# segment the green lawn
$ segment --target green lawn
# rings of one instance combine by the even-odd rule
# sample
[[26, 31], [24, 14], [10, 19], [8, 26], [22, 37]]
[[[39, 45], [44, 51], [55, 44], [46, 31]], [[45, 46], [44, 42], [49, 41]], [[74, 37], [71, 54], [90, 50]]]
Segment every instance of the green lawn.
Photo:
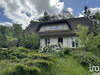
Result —
[[86, 69], [82, 66], [71, 56], [65, 56], [65, 58], [59, 58], [55, 59], [55, 63], [52, 70], [53, 75], [92, 75], [92, 73], [88, 72], [90, 71]]

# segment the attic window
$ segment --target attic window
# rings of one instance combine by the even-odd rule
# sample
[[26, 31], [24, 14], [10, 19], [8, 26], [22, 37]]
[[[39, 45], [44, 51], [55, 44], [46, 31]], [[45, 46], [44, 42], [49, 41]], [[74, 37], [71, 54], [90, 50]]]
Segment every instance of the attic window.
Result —
[[60, 30], [62, 29], [62, 26], [57, 26], [57, 29]]
[[46, 30], [50, 30], [50, 26], [48, 26], [47, 25]]
[[56, 26], [51, 26], [51, 30], [56, 30]]

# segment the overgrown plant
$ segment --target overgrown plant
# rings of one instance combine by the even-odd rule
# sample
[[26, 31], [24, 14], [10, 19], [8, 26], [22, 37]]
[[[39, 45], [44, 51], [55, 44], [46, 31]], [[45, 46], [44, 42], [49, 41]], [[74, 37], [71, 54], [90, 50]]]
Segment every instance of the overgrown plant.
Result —
[[84, 26], [78, 25], [78, 32], [75, 33], [79, 36], [77, 41], [81, 48], [82, 47], [85, 49], [83, 50], [90, 51], [91, 51], [95, 53], [98, 53], [99, 49], [98, 51], [98, 47], [100, 44], [100, 35], [96, 36], [94, 36], [93, 32], [89, 33], [88, 34], [89, 31], [87, 26]]
[[39, 46], [39, 36], [37, 34], [33, 33], [30, 34], [26, 33], [23, 35], [22, 35], [19, 42], [20, 46], [22, 46], [26, 48], [33, 49], [37, 49]]
[[44, 53], [56, 53], [62, 50], [63, 50], [62, 44], [60, 42], [59, 45], [48, 45], [42, 48], [41, 47], [39, 52]]

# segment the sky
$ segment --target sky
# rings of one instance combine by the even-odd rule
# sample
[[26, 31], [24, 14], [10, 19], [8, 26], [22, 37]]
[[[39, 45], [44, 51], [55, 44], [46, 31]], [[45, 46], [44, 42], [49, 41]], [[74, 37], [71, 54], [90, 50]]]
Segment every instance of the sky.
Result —
[[50, 15], [57, 14], [61, 12], [62, 10], [66, 10], [73, 14], [77, 17], [83, 17], [82, 12], [84, 11], [84, 7], [85, 5], [88, 6], [88, 7], [93, 14], [97, 12], [100, 12], [100, 0], [0, 0], [0, 25], [3, 25], [10, 26], [15, 23], [20, 24], [22, 24], [23, 29], [28, 26], [31, 20], [35, 20], [41, 16], [43, 16], [43, 14], [45, 11]]

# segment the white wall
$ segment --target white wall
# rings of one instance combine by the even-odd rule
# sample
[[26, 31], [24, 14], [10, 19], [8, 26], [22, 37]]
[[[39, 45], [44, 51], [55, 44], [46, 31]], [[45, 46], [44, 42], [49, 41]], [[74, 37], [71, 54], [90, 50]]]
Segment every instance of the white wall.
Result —
[[46, 39], [42, 38], [40, 40], [40, 47], [45, 47], [45, 40]]
[[[63, 39], [63, 47], [68, 47], [72, 48], [72, 37], [62, 37]], [[53, 38], [54, 37], [50, 38], [50, 44], [54, 45], [58, 45], [58, 38], [57, 37]], [[45, 38], [41, 38], [40, 41], [40, 46], [43, 47], [45, 46]], [[75, 36], [74, 38], [76, 38]]]

